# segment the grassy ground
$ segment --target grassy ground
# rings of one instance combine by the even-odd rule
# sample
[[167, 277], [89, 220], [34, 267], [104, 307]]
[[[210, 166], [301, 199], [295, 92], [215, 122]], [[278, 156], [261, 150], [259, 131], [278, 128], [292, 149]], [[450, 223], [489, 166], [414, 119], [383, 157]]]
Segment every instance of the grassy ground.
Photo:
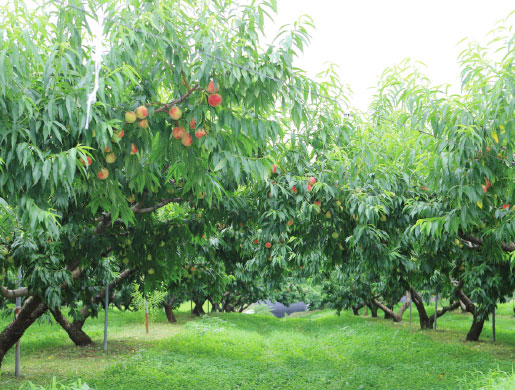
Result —
[[[80, 377], [96, 390], [113, 389], [315, 389], [478, 389], [483, 383], [488, 390], [488, 381], [496, 380], [496, 368], [512, 374], [515, 358], [515, 323], [510, 304], [500, 308], [497, 320], [497, 344], [492, 344], [490, 323], [486, 325], [480, 343], [467, 343], [463, 341], [471, 320], [469, 315], [451, 313], [438, 320], [438, 331], [419, 331], [415, 309], [413, 325], [409, 326], [409, 312], [404, 316], [405, 322], [396, 325], [388, 320], [357, 317], [345, 312], [339, 317], [329, 311], [313, 312], [282, 319], [266, 316], [235, 314], [221, 314], [191, 321], [186, 305], [178, 315], [179, 322], [174, 325], [167, 324], [161, 313], [151, 325], [150, 334], [146, 336], [142, 313], [124, 313], [114, 310], [110, 314], [110, 353], [104, 354], [102, 350], [103, 326], [102, 319], [88, 320], [85, 329], [99, 346], [85, 349], [77, 349], [57, 325], [41, 324], [30, 328], [22, 340], [22, 379], [14, 379], [12, 351], [5, 359], [0, 384], [1, 389], [18, 389], [23, 382], [48, 383], [53, 375], [67, 383]], [[504, 389], [513, 388], [515, 377], [505, 376], [498, 379], [506, 382]]]

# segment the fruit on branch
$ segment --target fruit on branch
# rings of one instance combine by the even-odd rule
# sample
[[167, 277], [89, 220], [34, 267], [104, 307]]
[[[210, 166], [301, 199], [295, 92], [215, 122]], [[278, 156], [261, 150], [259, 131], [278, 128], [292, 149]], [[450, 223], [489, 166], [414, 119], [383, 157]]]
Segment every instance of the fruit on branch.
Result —
[[207, 92], [211, 94], [217, 93], [219, 91], [219, 87], [218, 83], [215, 90], [215, 87], [214, 82], [212, 79], [209, 83], [207, 88], [206, 89]]
[[194, 118], [192, 119], [191, 119], [189, 124], [191, 129], [195, 129], [196, 122]]
[[274, 174], [277, 172], [277, 167], [274, 163], [271, 168], [271, 173]]
[[294, 222], [293, 221], [291, 218], [287, 223], [288, 226], [292, 226]]
[[147, 129], [148, 127], [148, 121], [145, 119], [142, 120], [138, 122], [138, 127], [140, 127], [144, 129]]
[[204, 129], [200, 129], [195, 131], [195, 137], [198, 139], [202, 138], [205, 134], [206, 136], [206, 131]]
[[297, 189], [295, 185], [293, 187], [292, 185], [292, 189], [291, 187], [293, 193], [296, 194], [297, 193]]
[[152, 256], [153, 255], [149, 254], [147, 256], [147, 261], [151, 261], [152, 260]]
[[501, 207], [504, 209], [509, 209], [510, 208], [510, 204], [505, 204]]
[[309, 193], [312, 189], [312, 186], [313, 185], [309, 184], [307, 186], [307, 190]]
[[340, 207], [341, 206], [341, 202], [338, 200], [335, 202], [336, 206]]
[[148, 115], [148, 109], [144, 106], [140, 106], [136, 109], [135, 113], [138, 119], [145, 119]]
[[197, 270], [196, 267], [191, 267], [191, 271], [194, 272]]
[[131, 143], [131, 147], [130, 154], [133, 155], [138, 153], [138, 149], [135, 143]]
[[423, 186], [419, 188], [423, 189], [421, 190], [428, 191], [429, 190], [428, 187]]
[[173, 106], [169, 111], [169, 113], [170, 117], [174, 120], [179, 120], [182, 116], [182, 110], [177, 106]]
[[87, 155], [86, 160], [85, 162], [84, 159], [80, 159], [80, 163], [84, 166], [90, 166], [92, 163], [92, 159], [89, 155], [88, 157]]
[[206, 194], [205, 192], [201, 192], [198, 196], [199, 199], [204, 199], [206, 195]]
[[149, 268], [148, 270], [148, 274], [153, 275], [155, 272], [156, 271], [152, 268]]
[[314, 205], [317, 207], [321, 207], [321, 201], [317, 200], [315, 202], [314, 200]]
[[136, 113], [132, 111], [129, 111], [125, 113], [125, 121], [130, 124], [135, 122], [137, 118], [137, 117]]
[[485, 177], [485, 182], [486, 188], [490, 188], [491, 187], [491, 183], [488, 179], [488, 178]]
[[482, 185], [483, 193], [486, 193], [487, 191], [487, 186], [486, 185]]
[[106, 155], [106, 162], [110, 164], [114, 163], [116, 160], [116, 156], [115, 154], [111, 152]]
[[109, 153], [111, 150], [109, 146], [107, 146], [104, 148], [104, 152], [106, 153]]
[[385, 214], [381, 214], [380, 219], [381, 221], [386, 222], [387, 220], [387, 218]]
[[192, 145], [193, 141], [191, 134], [187, 133], [182, 139], [182, 144], [187, 147], [190, 147]]
[[186, 133], [184, 127], [180, 126], [177, 126], [179, 127], [175, 127], [172, 131], [172, 134], [174, 138], [178, 139], [182, 139], [185, 135]]
[[131, 195], [127, 197], [127, 199], [130, 203], [134, 203], [135, 201], [135, 197], [132, 193]]
[[339, 236], [338, 232], [333, 232], [331, 236], [332, 236], [333, 239], [337, 239]]
[[208, 104], [213, 107], [216, 107], [222, 103], [222, 99], [221, 95], [217, 94], [213, 94], [208, 97]]
[[314, 185], [316, 183], [316, 179], [313, 177], [309, 177], [308, 182], [310, 185]]
[[272, 244], [270, 242], [266, 242], [265, 245], [265, 247], [269, 249], [270, 247], [271, 249]]
[[328, 210], [325, 215], [326, 218], [330, 219], [332, 216], [331, 212]]
[[114, 134], [117, 140], [121, 140], [123, 137], [125, 133], [123, 129], [122, 129], [118, 131]]
[[98, 179], [102, 180], [106, 180], [109, 175], [109, 172], [107, 168], [102, 168], [97, 174]]
[[123, 264], [128, 264], [129, 262], [129, 260], [126, 256], [122, 261]]
[[256, 239], [253, 241], [256, 246], [259, 242], [258, 239]]

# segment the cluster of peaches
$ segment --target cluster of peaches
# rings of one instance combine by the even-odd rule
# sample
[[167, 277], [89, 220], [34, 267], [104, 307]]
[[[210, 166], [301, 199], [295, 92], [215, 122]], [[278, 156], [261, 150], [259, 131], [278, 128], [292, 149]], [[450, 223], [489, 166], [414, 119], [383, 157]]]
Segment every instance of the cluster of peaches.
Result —
[[[137, 122], [137, 126], [146, 130], [149, 126], [148, 119], [149, 109], [143, 105], [138, 107], [135, 111], [129, 111], [125, 113], [125, 122], [129, 124], [133, 124]], [[173, 127], [172, 136], [176, 139], [180, 139], [183, 145], [187, 147], [191, 146], [193, 142], [193, 137], [183, 126], [179, 126], [177, 122], [177, 126]], [[206, 90], [209, 95], [207, 100], [210, 107], [218, 107], [222, 102], [222, 96], [218, 94], [219, 88], [217, 84], [216, 89], [214, 81], [210, 81]], [[195, 138], [200, 139], [207, 134], [206, 129], [196, 129], [196, 122], [194, 118], [190, 120], [189, 125], [194, 132]], [[182, 110], [175, 104], [168, 112], [171, 118], [175, 121], [179, 121], [182, 117]], [[107, 164], [111, 164], [115, 162], [117, 157], [114, 152], [113, 153], [107, 145], [104, 150], [106, 154], [105, 159]], [[101, 180], [106, 180], [109, 175], [109, 170], [103, 166], [97, 173], [97, 178]], [[113, 141], [119, 142], [125, 134], [125, 130], [118, 130], [113, 137]], [[79, 161], [82, 165], [88, 167], [93, 163], [91, 156], [87, 156], [86, 160], [82, 159]], [[130, 154], [135, 156], [138, 152], [138, 148], [135, 143], [131, 143]]]

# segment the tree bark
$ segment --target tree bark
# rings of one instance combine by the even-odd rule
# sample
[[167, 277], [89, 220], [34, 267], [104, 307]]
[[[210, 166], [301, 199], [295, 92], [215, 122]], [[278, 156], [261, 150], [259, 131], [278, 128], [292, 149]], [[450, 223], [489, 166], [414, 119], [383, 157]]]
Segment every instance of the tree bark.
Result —
[[90, 337], [81, 329], [87, 317], [80, 321], [75, 320], [71, 324], [63, 314], [60, 309], [50, 310], [55, 319], [67, 333], [72, 341], [76, 344], [75, 345], [80, 347], [94, 345], [94, 343]]
[[380, 302], [375, 298], [373, 298], [372, 301], [375, 305], [385, 312], [385, 317], [386, 319], [386, 314], [388, 314], [388, 318], [392, 318], [394, 322], [400, 322], [402, 321], [402, 317], [407, 308], [409, 308], [409, 302], [404, 303], [400, 308], [398, 313], [396, 313], [390, 308]]
[[370, 302], [366, 305], [370, 308], [371, 312], [371, 317], [376, 318], [377, 318], [378, 314], [377, 316], [378, 307], [374, 304]]
[[[421, 329], [431, 329], [432, 327], [432, 322], [429, 317], [425, 308], [424, 303], [422, 298], [414, 289], [410, 289], [410, 290], [412, 301], [415, 305], [419, 314], [419, 318], [420, 324]], [[434, 322], [434, 317], [433, 320]]]
[[205, 314], [205, 312], [203, 308], [203, 303], [204, 305], [205, 300], [199, 301], [195, 301], [194, 299], [195, 306], [193, 310], [193, 314], [197, 316], [201, 316], [201, 315]]
[[476, 309], [475, 305], [470, 299], [462, 290], [461, 288], [455, 288], [455, 294], [457, 298], [461, 300], [465, 306], [466, 311], [473, 315], [473, 321], [471, 327], [468, 332], [466, 338], [467, 341], [478, 341], [483, 328], [485, 318], [479, 319], [479, 314]]
[[365, 305], [363, 304], [356, 306], [352, 306], [352, 310], [354, 315], [357, 316], [359, 316], [359, 310]]
[[466, 340], [469, 341], [478, 341], [483, 328], [484, 322], [484, 317], [483, 319], [479, 319], [478, 315], [474, 313], [473, 317], [473, 321], [470, 329], [468, 333], [467, 332]]
[[174, 323], [177, 322], [177, 321], [173, 312], [173, 308], [172, 310], [173, 304], [175, 299], [172, 297], [169, 302], [163, 302], [164, 309], [168, 320], [170, 323]]
[[27, 328], [31, 326], [39, 317], [45, 313], [47, 309], [47, 305], [41, 301], [40, 297], [34, 296], [30, 296], [25, 302], [22, 308], [15, 319], [0, 333], [0, 369], [1, 367], [1, 363], [5, 355], [10, 348], [15, 345], [17, 341], [21, 338]]

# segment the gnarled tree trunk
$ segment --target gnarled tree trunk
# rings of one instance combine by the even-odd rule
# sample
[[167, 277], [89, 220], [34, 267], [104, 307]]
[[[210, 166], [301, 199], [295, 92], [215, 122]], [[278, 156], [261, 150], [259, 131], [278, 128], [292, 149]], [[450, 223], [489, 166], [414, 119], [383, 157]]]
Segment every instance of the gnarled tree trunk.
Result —
[[353, 305], [352, 308], [353, 313], [355, 316], [359, 316], [359, 310], [365, 305], [363, 304], [356, 306]]
[[367, 305], [370, 308], [371, 312], [371, 317], [376, 318], [377, 318], [378, 314], [377, 316], [378, 307], [374, 304], [372, 302], [368, 302]]
[[380, 302], [375, 298], [372, 298], [372, 303], [376, 305], [378, 307], [385, 312], [385, 319], [386, 317], [387, 319], [386, 314], [388, 314], [388, 318], [392, 318], [394, 322], [400, 322], [402, 321], [402, 317], [407, 308], [409, 308], [409, 302], [404, 303], [400, 308], [398, 313], [395, 313], [392, 309]]
[[163, 302], [163, 306], [168, 320], [170, 323], [174, 323], [177, 322], [177, 321], [173, 312], [173, 309], [172, 309], [175, 298], [172, 297], [169, 301], [170, 302]]
[[8, 350], [15, 345], [17, 341], [21, 338], [26, 329], [30, 327], [38, 318], [46, 312], [48, 308], [46, 304], [42, 302], [40, 298], [36, 296], [31, 296], [25, 300], [24, 304], [17, 316], [0, 334], [0, 367], [3, 359]]
[[421, 329], [431, 329], [432, 327], [432, 323], [433, 323], [430, 319], [425, 308], [424, 303], [422, 298], [414, 289], [410, 289], [411, 297], [412, 301], [415, 305], [419, 314], [419, 320]]
[[205, 300], [201, 300], [199, 301], [193, 300], [193, 301], [195, 305], [193, 310], [193, 314], [197, 316], [201, 316], [201, 315], [205, 314], [205, 312], [203, 308], [203, 303], [204, 305]]
[[67, 333], [72, 341], [78, 346], [82, 347], [85, 346], [94, 345], [94, 343], [90, 337], [81, 329], [87, 317], [80, 321], [74, 320], [71, 324], [59, 309], [55, 309], [50, 311], [55, 319]]
[[467, 341], [478, 341], [483, 328], [484, 323], [485, 319], [483, 318], [479, 319], [479, 315], [473, 302], [465, 294], [460, 288], [455, 289], [455, 294], [464, 304], [467, 312], [471, 313], [473, 316], [473, 321], [471, 327], [468, 332], [466, 338]]

